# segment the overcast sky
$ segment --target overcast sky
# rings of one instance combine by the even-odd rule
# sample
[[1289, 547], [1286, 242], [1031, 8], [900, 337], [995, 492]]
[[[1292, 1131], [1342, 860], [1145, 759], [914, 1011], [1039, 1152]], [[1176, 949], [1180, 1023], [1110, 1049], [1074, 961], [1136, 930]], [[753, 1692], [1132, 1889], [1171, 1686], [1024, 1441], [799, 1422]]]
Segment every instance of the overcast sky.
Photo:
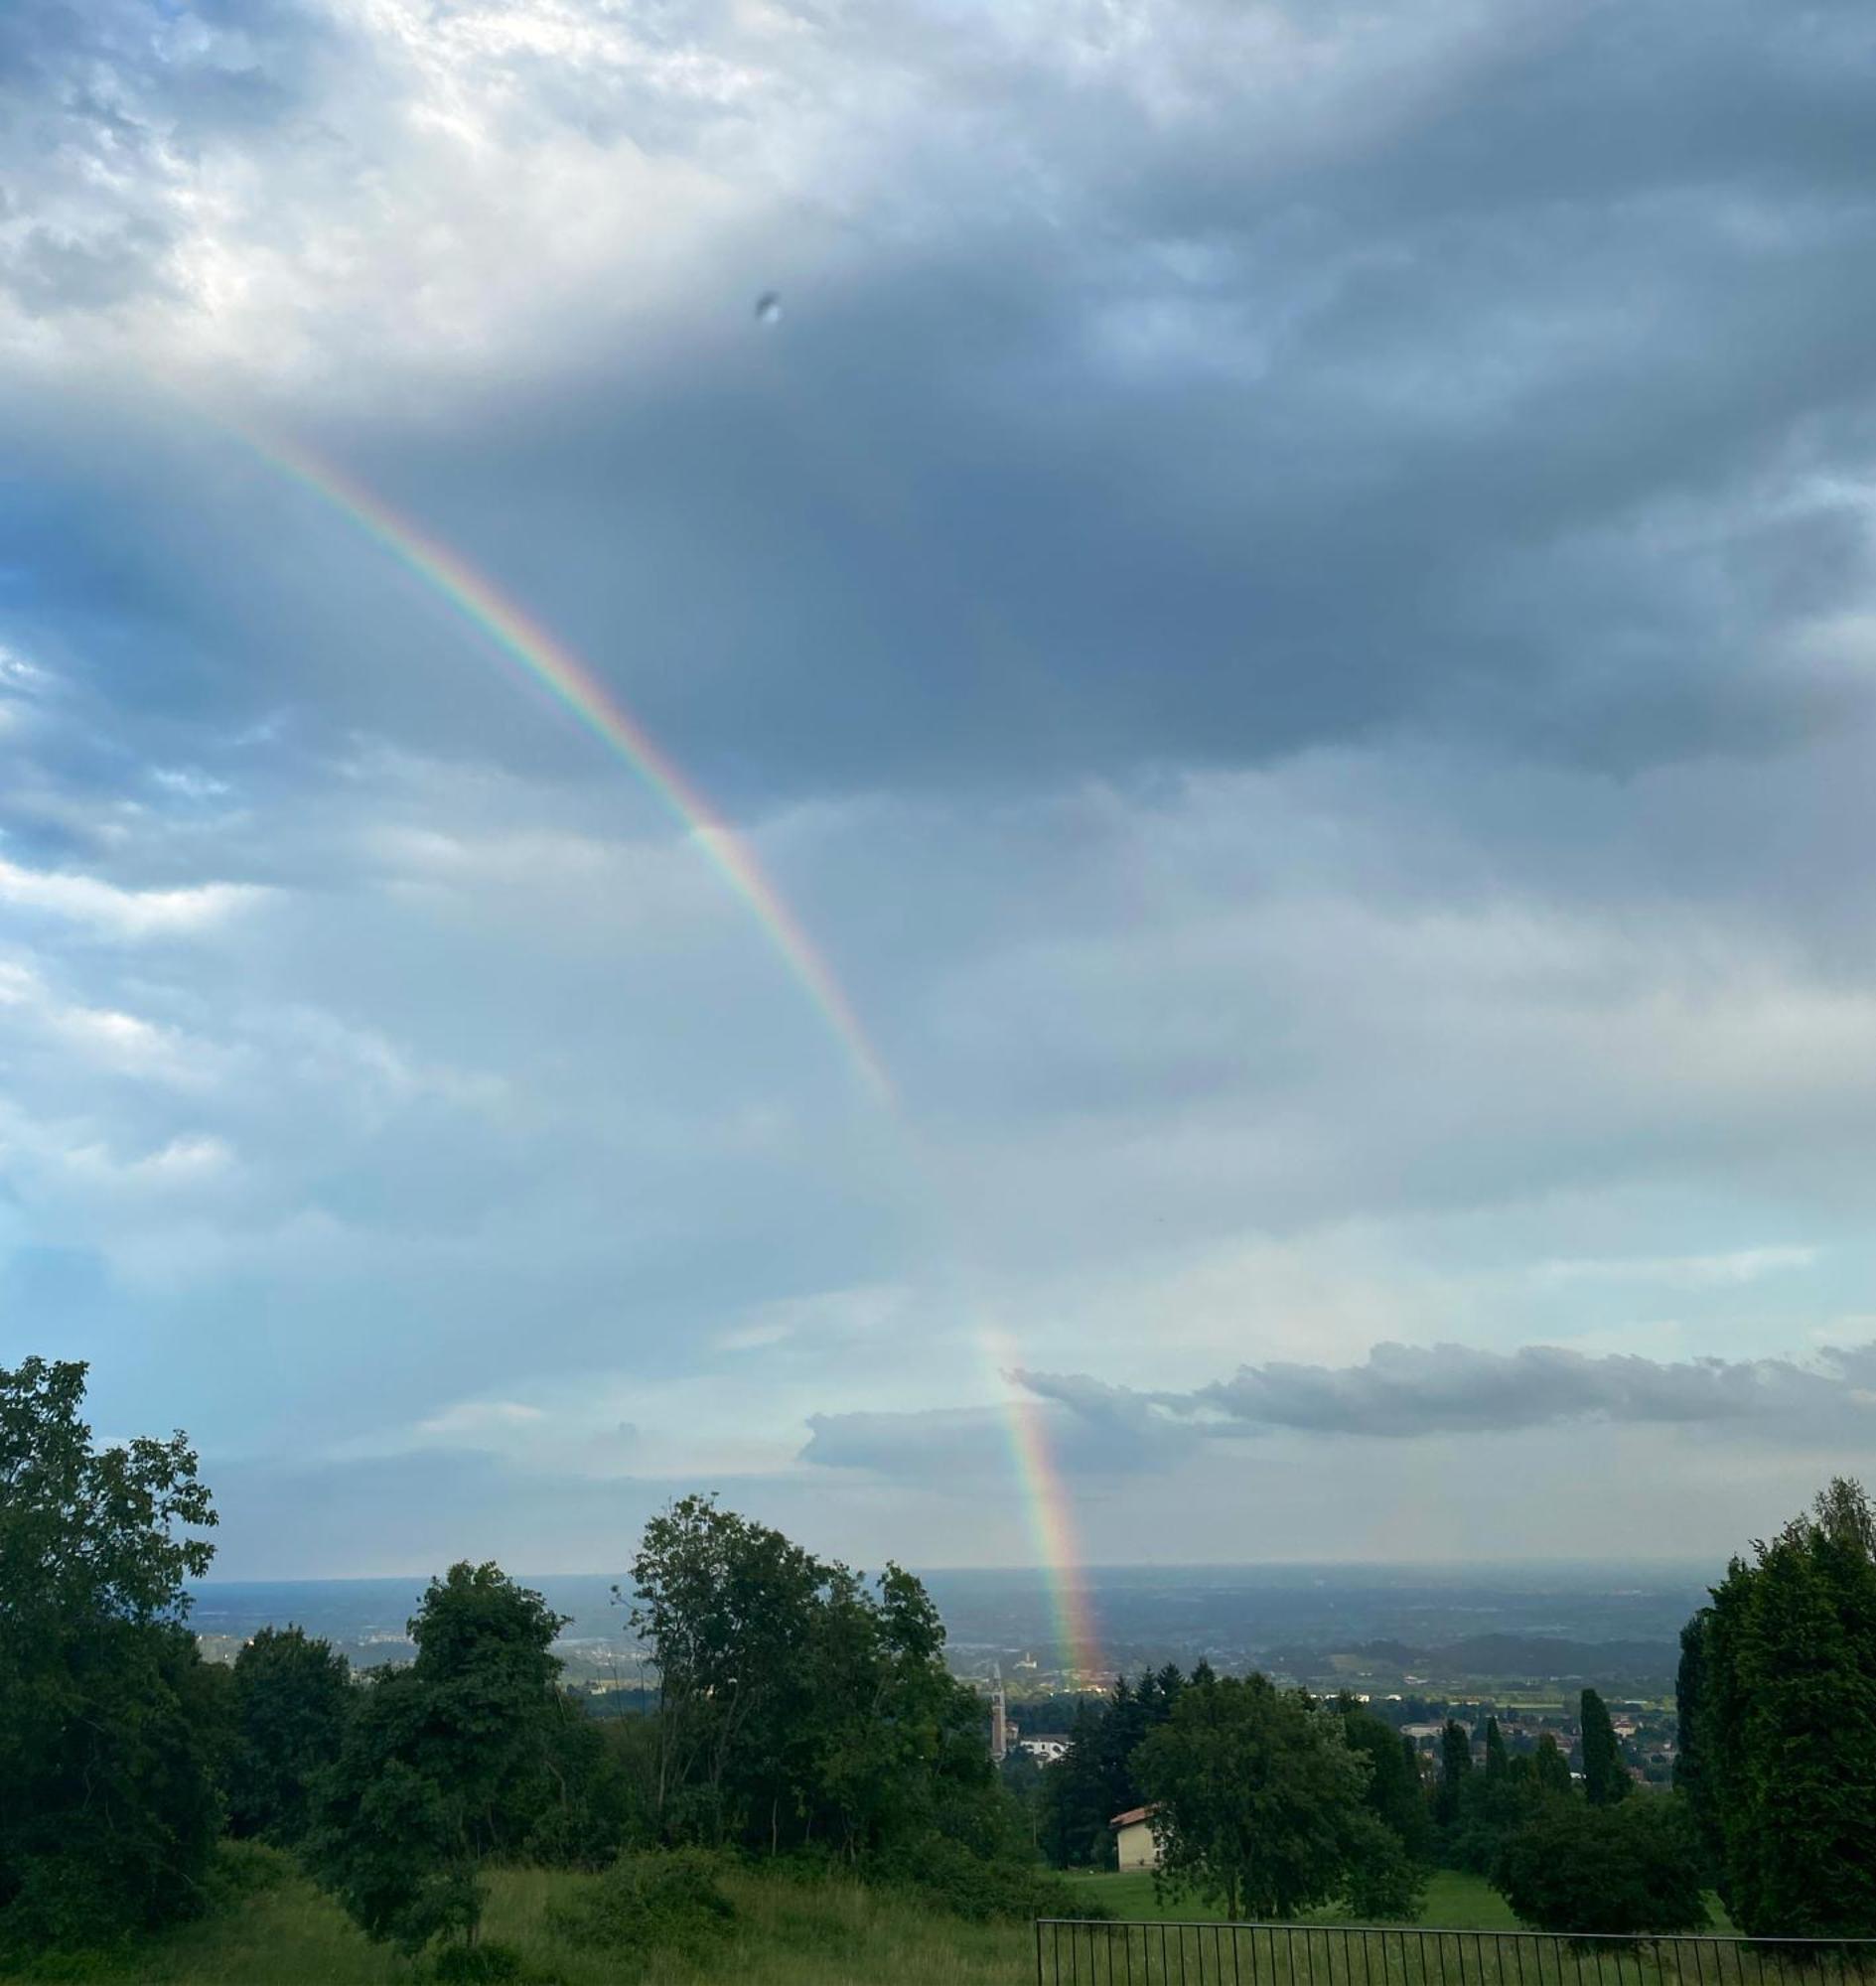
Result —
[[[1876, 1426], [1876, 18], [1866, 6], [1183, 0], [15, 0], [0, 10], [0, 1351], [88, 1357], [99, 1435], [189, 1429], [221, 1504], [224, 1575], [422, 1572], [465, 1553], [535, 1571], [618, 1567], [650, 1507], [700, 1486], [859, 1562], [1025, 1563], [1035, 1556], [1007, 1432], [1019, 1394], [1053, 1446], [1091, 1560], [1723, 1556], [1870, 1458]], [[578, 654], [746, 839], [858, 1015], [894, 1086], [883, 1102], [757, 919], [656, 795], [373, 537], [268, 456], [308, 449], [456, 555]]]

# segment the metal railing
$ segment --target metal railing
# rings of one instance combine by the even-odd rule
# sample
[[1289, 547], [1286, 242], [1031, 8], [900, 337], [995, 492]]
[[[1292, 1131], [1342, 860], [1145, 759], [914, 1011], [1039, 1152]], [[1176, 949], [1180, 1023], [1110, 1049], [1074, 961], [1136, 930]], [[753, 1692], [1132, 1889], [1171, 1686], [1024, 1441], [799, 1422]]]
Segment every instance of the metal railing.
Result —
[[1876, 1940], [1777, 1940], [1704, 1935], [1651, 1937], [1289, 1924], [1041, 1918], [1035, 1922], [1037, 1986], [1876, 1986]]

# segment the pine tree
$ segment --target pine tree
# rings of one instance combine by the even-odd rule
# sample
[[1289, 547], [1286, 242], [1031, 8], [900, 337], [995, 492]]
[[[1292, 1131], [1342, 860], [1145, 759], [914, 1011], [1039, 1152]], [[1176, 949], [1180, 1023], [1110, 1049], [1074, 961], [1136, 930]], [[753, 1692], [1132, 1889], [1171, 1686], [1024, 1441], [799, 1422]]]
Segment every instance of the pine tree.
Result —
[[1606, 1704], [1594, 1688], [1586, 1688], [1581, 1693], [1580, 1714], [1586, 1797], [1593, 1806], [1613, 1805], [1629, 1794], [1632, 1785]]

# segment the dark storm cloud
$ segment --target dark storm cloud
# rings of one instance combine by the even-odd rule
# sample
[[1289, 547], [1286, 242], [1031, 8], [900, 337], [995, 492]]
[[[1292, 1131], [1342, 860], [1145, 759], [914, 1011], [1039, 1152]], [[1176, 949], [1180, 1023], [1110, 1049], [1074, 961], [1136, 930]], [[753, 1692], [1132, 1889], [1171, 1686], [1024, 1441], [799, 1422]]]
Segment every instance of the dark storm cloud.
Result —
[[[843, 786], [1177, 760], [1244, 761], [1410, 725], [1606, 765], [1781, 744], [1828, 719], [1862, 691], [1791, 654], [1808, 624], [1853, 605], [1870, 576], [1859, 516], [1810, 479], [1869, 461], [1876, 255], [1859, 176], [1876, 164], [1876, 121], [1851, 114], [1869, 80], [1868, 34], [1848, 9], [1786, 35], [1767, 16], [1661, 7], [1565, 15], [1556, 26], [1424, 50], [1397, 103], [1380, 83], [1265, 120], [1225, 114], [1258, 70], [1199, 56], [1229, 22], [1168, 12], [1153, 54], [1185, 92], [1183, 113], [1156, 116], [1117, 66], [1079, 93], [1037, 49], [986, 51], [1003, 107], [985, 144], [1009, 172], [993, 190], [933, 23], [859, 22], [856, 64], [915, 55], [932, 66], [917, 142], [876, 168], [877, 240], [828, 264], [770, 336], [748, 325], [750, 276], [690, 296], [653, 360], [644, 344], [521, 355], [465, 418], [413, 427], [388, 412], [325, 435], [337, 455], [551, 616], [655, 728], [721, 786]], [[546, 748], [463, 662], [461, 632], [374, 570], [375, 553], [211, 449], [149, 433], [150, 472], [62, 507], [55, 470], [34, 573], [46, 610], [131, 618], [161, 641], [165, 666], [110, 669], [130, 701], [316, 699], [331, 718]], [[1361, 72], [1364, 36], [1404, 32], [1395, 19], [1324, 25]], [[942, 218], [916, 196], [915, 172], [953, 199]], [[563, 71], [547, 100], [561, 116], [581, 74]], [[700, 15], [672, 29], [702, 49], [715, 31]], [[199, 494], [186, 514], [167, 501], [179, 478]]]

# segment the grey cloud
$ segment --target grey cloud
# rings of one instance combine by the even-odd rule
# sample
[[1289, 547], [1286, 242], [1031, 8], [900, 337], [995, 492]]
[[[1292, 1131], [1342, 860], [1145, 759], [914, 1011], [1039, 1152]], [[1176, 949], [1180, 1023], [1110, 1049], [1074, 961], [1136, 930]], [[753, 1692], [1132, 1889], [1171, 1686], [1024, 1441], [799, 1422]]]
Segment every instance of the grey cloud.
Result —
[[[1099, 1481], [1173, 1466], [1207, 1439], [1294, 1434], [1400, 1441], [1433, 1436], [1485, 1436], [1589, 1422], [1625, 1427], [1707, 1429], [1783, 1447], [1830, 1446], [1876, 1433], [1876, 1344], [1823, 1350], [1808, 1366], [1783, 1357], [1660, 1361], [1634, 1354], [1593, 1354], [1552, 1347], [1526, 1347], [1508, 1352], [1450, 1345], [1376, 1345], [1362, 1363], [1342, 1367], [1282, 1360], [1242, 1367], [1232, 1378], [1187, 1392], [1151, 1392], [1110, 1385], [1086, 1374], [1012, 1373], [1044, 1407], [1044, 1433], [1055, 1466], [1078, 1480]], [[819, 1415], [802, 1460], [938, 1485], [1008, 1467], [1008, 1419], [989, 1408]]]
[[1803, 1437], [1807, 1424], [1820, 1419], [1838, 1433], [1846, 1411], [1875, 1430], [1876, 1344], [1823, 1351], [1813, 1366], [1779, 1356], [1732, 1361], [1712, 1356], [1668, 1363], [1630, 1353], [1591, 1354], [1555, 1347], [1524, 1347], [1509, 1353], [1445, 1344], [1422, 1348], [1383, 1343], [1362, 1364], [1340, 1367], [1278, 1361], [1240, 1368], [1233, 1377], [1186, 1394], [1155, 1394], [1158, 1405], [1228, 1428], [1269, 1429], [1387, 1438], [1500, 1431], [1582, 1420], [1658, 1426], [1730, 1425]]
[[[1855, 187], [1876, 125], [1843, 112], [1868, 56], [1852, 13], [1828, 11], [1804, 43], [1730, 9], [1713, 39], [1682, 10], [1659, 6], [1488, 33], [1400, 12], [1307, 29], [1278, 9], [1257, 16], [1276, 44], [1306, 43], [1331, 80], [1274, 152], [1256, 117], [1208, 117], [1222, 87], [1260, 89], [1253, 22], [1238, 69], [1217, 58], [1231, 22], [1216, 10], [1153, 9], [1142, 48], [1124, 62], [1075, 9], [1084, 85], [1071, 88], [1054, 45], [992, 38], [961, 50], [937, 19], [860, 11], [818, 71], [703, 9], [671, 15], [668, 47], [743, 65], [769, 90], [916, 71], [925, 117], [905, 158], [867, 132], [817, 123], [827, 171], [863, 158], [868, 213], [896, 217], [862, 252], [829, 256], [820, 221], [777, 220], [774, 257], [810, 264], [778, 339], [748, 337], [746, 245], [725, 241], [655, 351], [523, 350], [464, 420], [329, 425], [332, 452], [533, 601], [719, 788], [857, 787], [884, 780], [1008, 778], [1163, 760], [1260, 761], [1313, 744], [1426, 727], [1605, 766], [1787, 747], [1864, 699], [1858, 682], [1794, 666], [1789, 651], [1811, 621], [1859, 602], [1871, 574], [1859, 520], [1814, 479], [1870, 461], [1869, 218]], [[166, 666], [99, 664], [126, 706], [316, 696], [331, 719], [445, 735], [507, 755], [545, 749], [546, 730], [504, 721], [510, 692], [465, 663], [458, 632], [377, 575], [365, 547], [186, 444], [143, 436], [152, 468], [100, 507], [52, 488], [35, 565], [52, 596], [156, 631]], [[992, 194], [965, 114], [991, 76], [1005, 127], [1033, 133]], [[514, 71], [546, 130], [575, 117], [567, 93], [614, 85], [532, 57]], [[638, 61], [628, 89], [703, 126], [722, 112]], [[1401, 103], [1369, 40], [1412, 51], [1417, 83]], [[1116, 209], [1100, 165], [1146, 191]], [[945, 191], [947, 219], [914, 203], [926, 181]], [[199, 494], [187, 516], [168, 501], [179, 480]], [[1358, 83], [1372, 115], [1338, 121]], [[1782, 224], [1741, 225], [1746, 201]]]
[[[1011, 1414], [992, 1408], [938, 1409], [911, 1412], [869, 1411], [824, 1414], [810, 1417], [810, 1438], [799, 1456], [804, 1463], [832, 1469], [856, 1469], [969, 1495], [1006, 1482], [1015, 1463]], [[1137, 1397], [1081, 1376], [1055, 1381], [1025, 1376], [1024, 1383], [1046, 1406], [1024, 1410], [1041, 1416], [1038, 1437], [1049, 1452], [1052, 1466], [1083, 1479], [1119, 1478], [1164, 1467], [1192, 1446], [1192, 1435]]]

